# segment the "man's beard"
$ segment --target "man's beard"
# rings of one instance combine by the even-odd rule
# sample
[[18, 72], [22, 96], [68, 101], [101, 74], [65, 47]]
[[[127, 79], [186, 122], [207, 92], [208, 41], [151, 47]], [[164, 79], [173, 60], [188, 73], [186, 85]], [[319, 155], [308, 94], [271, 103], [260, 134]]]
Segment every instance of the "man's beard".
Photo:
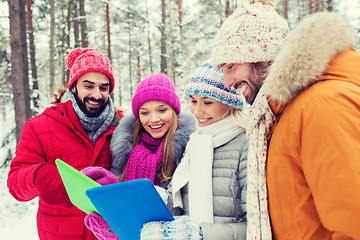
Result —
[[[74, 95], [78, 105], [83, 112], [84, 112], [86, 116], [91, 117], [97, 117], [102, 113], [105, 108], [107, 104], [104, 99], [101, 99], [97, 100], [91, 97], [84, 97], [84, 98], [82, 101], [78, 96], [78, 92], [76, 88], [75, 88], [76, 90]], [[101, 107], [99, 108], [92, 108], [91, 107], [92, 111], [87, 110], [86, 105], [87, 104], [85, 104], [87, 100], [90, 100], [94, 102], [98, 102], [99, 103]]]

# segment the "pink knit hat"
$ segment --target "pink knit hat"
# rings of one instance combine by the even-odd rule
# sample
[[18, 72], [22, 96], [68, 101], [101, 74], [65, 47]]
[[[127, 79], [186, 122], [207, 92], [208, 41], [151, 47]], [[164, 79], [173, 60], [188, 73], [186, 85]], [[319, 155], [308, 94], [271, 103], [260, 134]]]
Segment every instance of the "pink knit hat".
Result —
[[70, 90], [75, 81], [83, 75], [89, 72], [98, 72], [106, 74], [110, 80], [110, 95], [114, 89], [115, 83], [112, 66], [108, 58], [97, 51], [93, 49], [87, 48], [76, 48], [69, 53], [67, 57], [67, 68], [71, 69], [69, 82], [68, 83], [68, 87]]
[[160, 101], [168, 104], [173, 107], [176, 113], [179, 114], [181, 110], [180, 102], [179, 98], [176, 93], [174, 84], [168, 77], [168, 76], [162, 73], [158, 73], [160, 74], [155, 74], [148, 77], [141, 81], [138, 85], [134, 96], [132, 102], [132, 110], [135, 117], [139, 119], [139, 110], [142, 105], [147, 102], [154, 101]]
[[273, 60], [281, 46], [288, 33], [289, 29], [287, 21], [278, 14], [275, 8], [277, 0], [240, 0], [236, 9], [231, 16], [228, 17], [222, 25], [215, 38], [214, 45], [211, 56], [211, 64], [215, 66], [226, 63], [253, 63]]

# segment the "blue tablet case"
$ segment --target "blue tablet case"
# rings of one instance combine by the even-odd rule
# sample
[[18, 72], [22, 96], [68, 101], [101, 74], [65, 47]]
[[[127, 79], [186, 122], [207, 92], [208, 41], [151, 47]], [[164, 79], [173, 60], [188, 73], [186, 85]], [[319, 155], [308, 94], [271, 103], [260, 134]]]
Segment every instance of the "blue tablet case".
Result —
[[140, 232], [144, 224], [151, 221], [169, 221], [174, 220], [173, 216], [164, 202], [156, 190], [152, 182], [148, 179], [139, 179], [89, 189], [85, 192], [95, 207], [111, 228], [121, 240], [131, 240], [140, 239]]

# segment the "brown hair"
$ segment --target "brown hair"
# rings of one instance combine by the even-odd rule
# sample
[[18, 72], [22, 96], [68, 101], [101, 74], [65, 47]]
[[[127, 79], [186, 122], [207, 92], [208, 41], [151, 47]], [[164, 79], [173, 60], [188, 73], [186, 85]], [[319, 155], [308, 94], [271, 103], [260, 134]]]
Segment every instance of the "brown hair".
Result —
[[[170, 180], [175, 169], [175, 158], [174, 141], [173, 141], [175, 133], [179, 125], [177, 115], [174, 109], [171, 107], [172, 115], [172, 121], [168, 130], [163, 137], [164, 141], [162, 159], [159, 165], [157, 166], [155, 178], [161, 183]], [[134, 122], [132, 133], [133, 131], [133, 148], [138, 144], [141, 138], [141, 133], [145, 130], [142, 125], [139, 119]], [[121, 175], [118, 178], [120, 182], [124, 180], [126, 170], [126, 166], [125, 169]]]
[[266, 62], [261, 62], [251, 63], [251, 76], [254, 78], [259, 78], [262, 80], [258, 82], [262, 83], [260, 84], [262, 85], [267, 75], [268, 69], [272, 62], [270, 61]]

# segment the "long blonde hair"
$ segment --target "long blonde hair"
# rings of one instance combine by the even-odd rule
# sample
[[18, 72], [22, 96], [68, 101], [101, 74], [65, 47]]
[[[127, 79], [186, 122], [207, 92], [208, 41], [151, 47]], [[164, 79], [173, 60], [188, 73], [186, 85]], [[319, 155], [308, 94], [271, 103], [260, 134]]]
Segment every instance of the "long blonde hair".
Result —
[[[177, 115], [174, 109], [171, 106], [172, 116], [172, 121], [168, 130], [163, 137], [164, 139], [162, 159], [159, 165], [157, 166], [155, 178], [161, 183], [170, 180], [174, 171], [176, 166], [175, 159], [174, 137], [175, 133], [179, 126], [178, 119]], [[141, 138], [141, 134], [145, 130], [141, 123], [139, 119], [135, 119], [137, 120], [134, 122], [132, 131], [133, 133], [133, 148], [138, 144]], [[125, 176], [126, 167], [124, 171], [119, 177], [119, 181], [123, 181]]]

